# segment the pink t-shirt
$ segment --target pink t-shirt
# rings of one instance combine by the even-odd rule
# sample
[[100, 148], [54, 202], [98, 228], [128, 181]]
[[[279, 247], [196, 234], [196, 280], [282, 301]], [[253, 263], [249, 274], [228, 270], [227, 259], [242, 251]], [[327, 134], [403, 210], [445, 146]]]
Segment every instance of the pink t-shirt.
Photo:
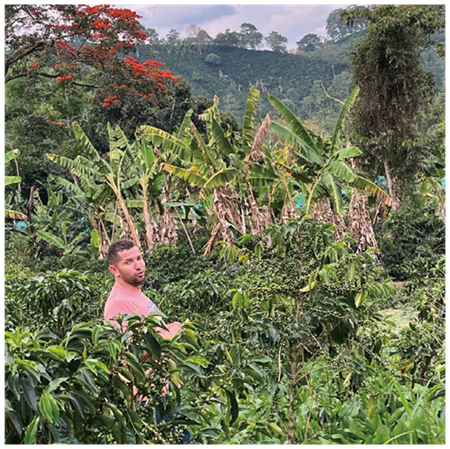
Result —
[[[105, 309], [104, 314], [105, 320], [109, 321], [113, 324], [117, 324], [117, 322], [111, 318], [116, 317], [121, 313], [130, 314], [137, 312], [137, 315], [143, 315], [145, 316], [153, 312], [159, 311], [158, 307], [139, 290], [128, 289], [115, 283], [105, 305]], [[177, 335], [180, 331], [180, 322], [175, 322], [167, 325], [168, 331], [158, 327], [154, 329], [165, 339], [171, 339]], [[163, 394], [164, 396], [169, 388], [169, 383], [163, 387]], [[137, 388], [133, 385], [133, 394], [137, 395]], [[141, 396], [140, 401], [144, 398]], [[179, 385], [182, 385], [181, 380]]]
[[110, 319], [119, 315], [119, 313], [123, 313], [131, 315], [132, 313], [136, 312], [138, 316], [143, 315], [145, 316], [151, 313], [159, 310], [157, 306], [140, 291], [123, 287], [116, 283], [115, 283], [105, 305], [104, 318], [114, 324], [116, 324], [116, 321]]
[[[117, 317], [120, 313], [131, 314], [136, 312], [138, 316], [143, 315], [145, 316], [153, 312], [159, 311], [158, 307], [139, 290], [130, 289], [123, 287], [116, 283], [115, 283], [105, 305], [104, 318], [113, 324], [117, 324], [117, 322], [111, 318]], [[180, 332], [180, 323], [175, 322], [166, 325], [168, 331], [158, 327], [154, 329], [161, 334], [163, 338], [167, 339], [167, 338], [171, 339]]]

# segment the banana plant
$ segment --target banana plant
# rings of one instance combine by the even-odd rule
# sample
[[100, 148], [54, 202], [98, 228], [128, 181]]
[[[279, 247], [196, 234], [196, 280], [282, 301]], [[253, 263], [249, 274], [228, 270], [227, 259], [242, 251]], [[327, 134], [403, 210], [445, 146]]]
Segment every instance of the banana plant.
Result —
[[297, 164], [292, 167], [294, 173], [302, 175], [307, 171], [312, 178], [308, 186], [308, 192], [306, 204], [306, 215], [310, 216], [313, 205], [323, 198], [329, 198], [333, 207], [334, 214], [339, 215], [342, 211], [342, 185], [346, 184], [368, 192], [373, 195], [382, 196], [387, 203], [392, 204], [390, 197], [379, 187], [371, 181], [357, 173], [346, 161], [361, 155], [363, 153], [357, 148], [352, 146], [341, 148], [341, 135], [344, 122], [359, 92], [360, 88], [356, 87], [345, 102], [341, 110], [331, 139], [326, 140], [305, 127], [289, 109], [286, 105], [272, 95], [267, 96], [269, 100], [282, 116], [290, 128], [284, 126], [279, 123], [272, 123], [271, 129], [296, 149], [295, 156]]
[[207, 145], [191, 120], [192, 110], [188, 111], [177, 135], [172, 135], [152, 126], [142, 126], [141, 130], [149, 141], [154, 145], [164, 150], [165, 158], [162, 168], [167, 172], [187, 182], [197, 190], [200, 198], [206, 199], [212, 195], [212, 209], [209, 214], [215, 216], [212, 227], [212, 237], [205, 251], [205, 255], [209, 252], [216, 237], [220, 233], [225, 241], [231, 242], [233, 238], [229, 222], [239, 223], [236, 204], [232, 197], [236, 195], [230, 183], [234, 182], [239, 173], [237, 169], [229, 165], [224, 161], [233, 153], [233, 149], [227, 137], [220, 126], [219, 112], [217, 107], [218, 101], [216, 96], [213, 106], [199, 118], [205, 121], [209, 140]]
[[[172, 182], [170, 174], [162, 170], [163, 164], [172, 161], [175, 156], [171, 152], [157, 153], [157, 155], [151, 145], [152, 139], [148, 133], [142, 133], [145, 127], [141, 127], [136, 133], [136, 140], [139, 141], [139, 148], [135, 150], [136, 158], [133, 167], [135, 171], [135, 178], [138, 182], [141, 188], [143, 197], [143, 209], [146, 232], [146, 238], [147, 248], [150, 250], [159, 243], [163, 243], [176, 244], [178, 237], [178, 232], [176, 222], [172, 215], [173, 208], [171, 199], [172, 193]], [[189, 110], [185, 117], [177, 135], [178, 138], [182, 139], [184, 135], [184, 127], [189, 126], [192, 110]], [[164, 212], [159, 228], [153, 217], [152, 210], [153, 203], [156, 207], [156, 212], [159, 216], [159, 210], [163, 208]], [[178, 213], [175, 211], [182, 225], [187, 233], [184, 223]]]
[[439, 216], [445, 222], [445, 189], [441, 183], [441, 179], [436, 177], [428, 176], [419, 184], [419, 193], [421, 197], [421, 204], [423, 208], [427, 202], [431, 200], [432, 203], [438, 206]]
[[[266, 178], [269, 172], [265, 172], [263, 167], [254, 162], [258, 155], [262, 154], [261, 149], [264, 138], [270, 126], [270, 117], [266, 117], [257, 133], [255, 119], [260, 92], [256, 89], [250, 89], [245, 111], [242, 130], [238, 135], [229, 130], [225, 132], [221, 126], [218, 105], [219, 101], [216, 96], [212, 107], [198, 117], [206, 123], [207, 143], [191, 121], [192, 110], [188, 112], [177, 135], [172, 135], [154, 127], [146, 126], [141, 127], [142, 131], [154, 145], [163, 149], [167, 158], [162, 167], [165, 171], [187, 182], [197, 190], [200, 197], [206, 204], [210, 204], [209, 214], [212, 218], [211, 238], [205, 249], [205, 256], [209, 251], [219, 233], [226, 242], [231, 243], [233, 239], [232, 227], [241, 233], [246, 233], [246, 219], [245, 210], [249, 208], [251, 213], [246, 216], [253, 218], [249, 223], [255, 233], [262, 234], [264, 225], [252, 188], [253, 179], [258, 178], [259, 183], [269, 184], [273, 179]], [[249, 199], [250, 207], [246, 204]]]
[[67, 222], [63, 222], [61, 227], [62, 231], [63, 238], [59, 237], [52, 233], [48, 231], [41, 230], [37, 230], [36, 233], [40, 238], [50, 244], [63, 251], [63, 255], [76, 254], [81, 250], [81, 246], [77, 246], [80, 241], [84, 238], [84, 234], [80, 234], [72, 240], [73, 241], [68, 242], [67, 229]]
[[310, 182], [306, 175], [299, 172], [293, 173], [291, 161], [291, 146], [287, 142], [281, 149], [279, 141], [274, 144], [263, 145], [262, 149], [263, 155], [263, 165], [254, 162], [252, 166], [252, 174], [250, 181], [261, 198], [267, 197], [268, 207], [272, 216], [279, 216], [280, 222], [290, 218], [295, 218], [298, 214], [294, 198], [299, 196], [298, 190], [305, 191], [304, 182]]
[[140, 139], [140, 145], [136, 152], [137, 158], [133, 161], [132, 166], [136, 173], [130, 181], [132, 183], [138, 181], [142, 189], [143, 199], [143, 210], [145, 227], [146, 233], [145, 232], [147, 248], [150, 251], [155, 245], [154, 228], [151, 221], [151, 208], [149, 208], [148, 195], [149, 186], [157, 171], [155, 160], [155, 155], [151, 146], [147, 143], [145, 139]]
[[72, 173], [79, 177], [82, 186], [85, 190], [90, 188], [96, 191], [100, 197], [103, 191], [104, 184], [112, 190], [123, 213], [134, 242], [140, 248], [140, 242], [129, 210], [129, 206], [136, 206], [132, 200], [128, 204], [122, 193], [122, 183], [128, 181], [126, 174], [132, 159], [132, 149], [122, 131], [118, 125], [114, 131], [108, 123], [108, 135], [110, 147], [109, 156], [109, 161], [101, 157], [77, 122], [73, 122], [73, 127], [74, 135], [83, 145], [87, 151], [89, 158], [79, 155], [74, 160], [54, 154], [47, 154], [47, 157], [54, 162], [62, 166], [70, 169]]
[[97, 255], [101, 258], [104, 252], [103, 243], [104, 239], [109, 246], [110, 240], [102, 216], [107, 217], [107, 213], [108, 207], [111, 201], [111, 197], [105, 184], [90, 183], [88, 186], [85, 181], [78, 185], [58, 176], [50, 175], [49, 177], [54, 183], [67, 197], [67, 201], [64, 205], [54, 206], [59, 210], [73, 212], [76, 217], [85, 217], [89, 223], [89, 228], [91, 231], [91, 245], [89, 248], [93, 255]]
[[[18, 211], [13, 210], [9, 208], [11, 205], [14, 194], [10, 193], [5, 201], [5, 218], [9, 218], [15, 220], [26, 220], [26, 215]], [[5, 164], [9, 163], [9, 162], [18, 157], [20, 153], [18, 149], [10, 151], [5, 154]], [[5, 176], [5, 187], [9, 185], [15, 184], [21, 182], [21, 177], [17, 176]]]

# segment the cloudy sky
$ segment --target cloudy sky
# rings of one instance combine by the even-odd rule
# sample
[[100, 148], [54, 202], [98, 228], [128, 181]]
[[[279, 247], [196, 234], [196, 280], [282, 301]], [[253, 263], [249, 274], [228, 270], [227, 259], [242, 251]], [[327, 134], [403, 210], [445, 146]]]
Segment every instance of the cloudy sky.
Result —
[[257, 5], [227, 4], [199, 4], [161, 5], [117, 4], [116, 7], [125, 7], [136, 11], [144, 17], [140, 21], [148, 28], [155, 28], [159, 35], [163, 37], [173, 28], [180, 32], [184, 38], [184, 31], [187, 25], [192, 24], [198, 25], [214, 37], [228, 28], [233, 31], [239, 31], [240, 25], [245, 22], [253, 23], [265, 37], [272, 31], [277, 31], [288, 38], [288, 48], [296, 46], [295, 42], [299, 40], [308, 33], [314, 33], [326, 37], [326, 19], [332, 10], [349, 6], [348, 4], [309, 5], [305, 4]]

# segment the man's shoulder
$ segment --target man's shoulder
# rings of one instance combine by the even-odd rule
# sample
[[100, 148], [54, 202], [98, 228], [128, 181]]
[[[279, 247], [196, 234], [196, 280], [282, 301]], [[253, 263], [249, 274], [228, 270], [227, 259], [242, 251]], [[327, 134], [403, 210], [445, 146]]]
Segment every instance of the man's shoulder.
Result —
[[131, 296], [132, 296], [127, 290], [127, 289], [121, 287], [116, 284], [114, 284], [109, 295], [107, 300], [105, 304], [105, 307], [110, 307], [115, 304], [118, 303], [128, 302], [129, 301]]
[[106, 305], [111, 305], [117, 303], [117, 302], [122, 303], [124, 302], [136, 304], [143, 304], [152, 301], [140, 290], [129, 289], [115, 283], [106, 302]]

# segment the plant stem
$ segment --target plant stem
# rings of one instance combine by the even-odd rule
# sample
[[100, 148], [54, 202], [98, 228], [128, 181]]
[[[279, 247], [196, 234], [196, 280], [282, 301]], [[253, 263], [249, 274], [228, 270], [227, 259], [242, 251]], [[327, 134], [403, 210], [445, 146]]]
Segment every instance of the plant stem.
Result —
[[187, 237], [192, 250], [195, 255], [195, 250], [192, 243], [191, 239], [184, 223], [180, 216], [177, 208], [175, 208], [175, 210], [184, 230]]
[[289, 413], [288, 428], [288, 440], [289, 444], [296, 444], [295, 427], [295, 401], [296, 395], [295, 393], [297, 381], [297, 368], [298, 348], [296, 344], [293, 344], [291, 348], [290, 360], [291, 364], [290, 383]]

